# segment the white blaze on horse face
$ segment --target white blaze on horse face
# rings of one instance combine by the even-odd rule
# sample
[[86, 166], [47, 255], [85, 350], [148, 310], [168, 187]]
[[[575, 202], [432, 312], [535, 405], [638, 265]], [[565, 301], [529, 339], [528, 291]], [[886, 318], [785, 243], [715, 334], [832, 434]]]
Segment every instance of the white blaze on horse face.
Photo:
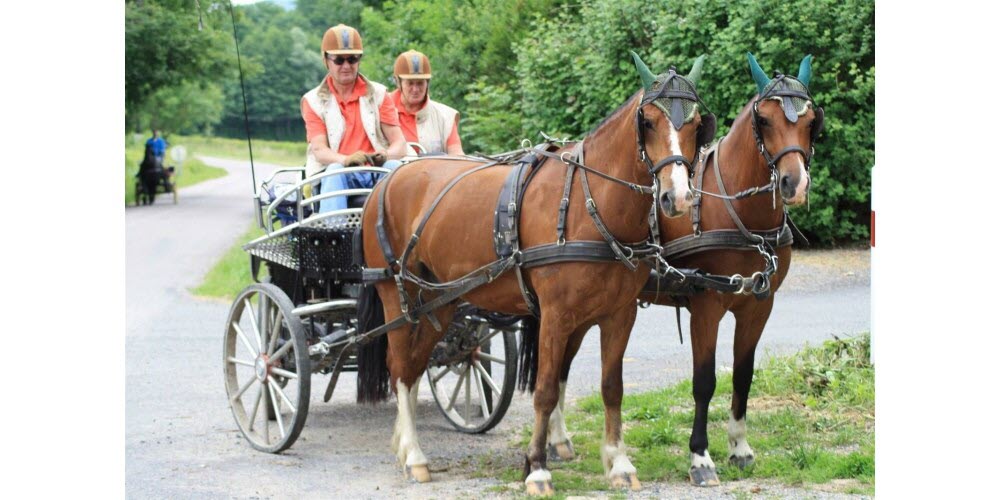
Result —
[[[673, 164], [670, 177], [673, 185], [674, 201], [674, 208], [679, 212], [685, 212], [691, 207], [691, 201], [688, 199], [691, 194], [689, 189], [687, 168], [682, 164]], [[668, 124], [670, 135], [671, 154], [677, 156], [683, 156], [679, 143], [679, 135], [676, 129], [672, 125]]]
[[567, 443], [570, 441], [565, 423], [563, 412], [564, 407], [566, 383], [560, 381], [560, 390], [559, 403], [553, 411], [550, 416], [547, 440], [547, 444], [552, 445]]
[[400, 464], [405, 466], [422, 465], [427, 464], [427, 460], [419, 446], [415, 426], [415, 406], [417, 394], [419, 390], [419, 382], [414, 384], [413, 388], [407, 388], [402, 380], [397, 380], [397, 398], [398, 412], [393, 443]]
[[799, 167], [799, 182], [796, 188], [794, 196], [790, 202], [797, 204], [804, 203], [806, 198], [807, 190], [809, 183], [809, 174], [805, 167], [803, 160], [800, 155], [797, 159]]
[[730, 456], [743, 457], [752, 457], [754, 454], [746, 439], [747, 434], [745, 417], [736, 421], [731, 414], [728, 426], [729, 446]]

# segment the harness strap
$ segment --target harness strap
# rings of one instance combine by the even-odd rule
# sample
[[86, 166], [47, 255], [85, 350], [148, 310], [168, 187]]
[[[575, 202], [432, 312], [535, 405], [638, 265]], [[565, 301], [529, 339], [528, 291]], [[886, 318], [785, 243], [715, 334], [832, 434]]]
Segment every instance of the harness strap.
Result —
[[[680, 258], [703, 251], [725, 249], [736, 249], [751, 250], [755, 248], [737, 229], [721, 229], [702, 232], [701, 236], [688, 235], [671, 241], [664, 245], [664, 257], [668, 260]], [[793, 234], [790, 226], [786, 224], [781, 227], [765, 231], [751, 231], [756, 236], [761, 236], [771, 247], [781, 247], [791, 245], [793, 241]]]
[[[588, 212], [599, 232], [605, 240], [619, 261], [631, 271], [635, 271], [638, 266], [629, 259], [634, 255], [631, 251], [629, 256], [625, 255], [619, 242], [610, 232], [601, 218], [589, 187], [587, 172], [585, 171], [581, 173], [581, 181], [585, 197], [585, 204]], [[583, 161], [583, 144], [581, 141], [573, 152], [582, 164]]]
[[575, 171], [575, 165], [566, 162], [567, 172], [564, 186], [563, 195], [560, 201], [557, 223], [557, 242], [561, 243], [565, 243], [565, 232], [566, 220], [570, 199], [573, 178]]

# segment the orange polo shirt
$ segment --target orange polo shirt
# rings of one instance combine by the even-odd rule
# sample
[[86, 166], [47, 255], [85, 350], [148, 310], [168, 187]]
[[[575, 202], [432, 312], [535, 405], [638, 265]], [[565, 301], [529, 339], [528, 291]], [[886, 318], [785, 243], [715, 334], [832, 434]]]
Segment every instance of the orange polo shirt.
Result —
[[[346, 99], [342, 99], [333, 86], [332, 77], [328, 76], [324, 80], [337, 102], [341, 113], [345, 120], [345, 130], [344, 135], [337, 150], [339, 154], [349, 155], [357, 151], [363, 151], [367, 153], [372, 153], [376, 150], [371, 143], [362, 125], [359, 99], [367, 94], [367, 84], [364, 78], [359, 75], [355, 83], [353, 93]], [[326, 125], [318, 114], [314, 112], [304, 97], [300, 104], [302, 116], [305, 122], [307, 142], [318, 136], [326, 137], [328, 132]], [[399, 126], [399, 119], [392, 99], [385, 98], [379, 108], [379, 119], [382, 124]]]
[[[415, 142], [419, 143], [416, 124], [416, 115], [408, 112], [401, 101], [401, 91], [397, 89], [388, 94], [398, 112], [399, 124], [403, 132], [403, 134], [407, 142]], [[446, 146], [460, 144], [460, 141], [457, 130], [458, 120], [456, 119], [451, 132], [446, 141]], [[425, 100], [425, 107], [427, 103]]]

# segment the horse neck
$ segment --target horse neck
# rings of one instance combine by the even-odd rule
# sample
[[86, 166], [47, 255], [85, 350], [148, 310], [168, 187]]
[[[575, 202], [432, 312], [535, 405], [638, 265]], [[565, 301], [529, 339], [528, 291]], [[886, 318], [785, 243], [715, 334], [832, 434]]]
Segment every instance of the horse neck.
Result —
[[[752, 126], [752, 100], [736, 118], [730, 131], [725, 137], [717, 151], [719, 168], [728, 194], [732, 195], [738, 192], [755, 187], [764, 186], [770, 183], [770, 170], [763, 156], [757, 148]], [[784, 205], [779, 195], [775, 201], [771, 193], [756, 195], [734, 203], [734, 208], [744, 224], [753, 229], [770, 229], [781, 224]], [[714, 192], [718, 189], [714, 173], [714, 165], [710, 163], [705, 166], [708, 170], [703, 189]]]
[[[624, 105], [603, 122], [584, 140], [585, 152], [584, 163], [589, 167], [624, 181], [647, 186], [652, 185], [652, 178], [639, 159], [636, 140], [635, 116], [640, 94], [636, 94]], [[649, 211], [651, 199], [648, 195], [641, 196], [623, 185], [606, 180], [594, 175], [588, 175], [588, 180], [595, 202], [599, 208], [606, 223], [614, 230], [616, 221], [627, 220], [646, 220], [645, 215]], [[638, 230], [621, 228], [620, 237], [635, 240], [645, 237], [645, 233], [640, 234]]]

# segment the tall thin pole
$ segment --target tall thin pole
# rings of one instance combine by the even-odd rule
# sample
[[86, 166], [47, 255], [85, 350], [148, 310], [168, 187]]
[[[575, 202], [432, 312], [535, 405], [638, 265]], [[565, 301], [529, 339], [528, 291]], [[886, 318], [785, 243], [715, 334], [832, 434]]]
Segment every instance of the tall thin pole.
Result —
[[255, 178], [255, 174], [253, 160], [252, 145], [248, 115], [248, 109], [243, 75], [240, 58], [238, 39], [234, 12], [232, 2], [228, 1], [229, 7], [231, 15], [239, 72], [244, 111], [245, 124], [251, 168], [252, 188], [253, 193], [256, 194], [257, 187]]

